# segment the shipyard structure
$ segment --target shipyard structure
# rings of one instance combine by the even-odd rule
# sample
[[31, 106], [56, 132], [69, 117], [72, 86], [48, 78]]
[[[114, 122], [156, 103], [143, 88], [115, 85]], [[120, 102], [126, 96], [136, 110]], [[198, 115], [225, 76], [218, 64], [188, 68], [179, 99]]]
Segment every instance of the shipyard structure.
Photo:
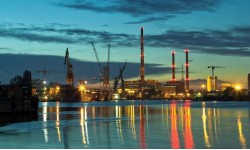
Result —
[[[74, 85], [75, 82], [74, 77], [73, 66], [70, 61], [68, 47], [65, 54], [64, 64], [67, 68], [66, 75], [66, 84], [52, 83], [46, 86], [46, 81], [38, 80], [33, 81], [34, 88], [33, 93], [39, 96], [39, 99], [43, 101], [63, 101], [68, 102], [79, 101], [90, 102], [88, 101], [113, 100], [140, 99], [187, 99], [195, 97], [202, 97], [202, 95], [210, 95], [214, 96], [219, 94], [220, 91], [228, 90], [228, 88], [237, 88], [229, 83], [221, 83], [220, 87], [218, 87], [218, 78], [214, 74], [215, 68], [226, 68], [223, 66], [208, 66], [208, 68], [212, 69], [212, 75], [207, 78], [207, 82], [205, 79], [198, 90], [190, 90], [189, 61], [189, 49], [186, 48], [184, 51], [185, 57], [183, 58], [184, 64], [182, 64], [182, 76], [180, 80], [177, 80], [176, 75], [176, 62], [175, 57], [176, 53], [173, 49], [171, 52], [172, 59], [171, 61], [171, 69], [172, 73], [170, 78], [163, 83], [162, 83], [157, 80], [147, 79], [145, 73], [145, 66], [144, 43], [144, 29], [142, 26], [140, 29], [140, 61], [139, 78], [136, 80], [125, 80], [123, 74], [126, 69], [126, 63], [119, 69], [119, 73], [111, 85], [110, 80], [109, 74], [110, 70], [110, 44], [108, 44], [108, 55], [107, 64], [104, 66], [100, 63], [97, 51], [93, 42], [91, 42], [96, 59], [97, 64], [98, 64], [100, 88], [88, 89], [86, 85], [88, 84], [86, 80], [77, 80], [78, 84]], [[250, 73], [248, 76], [248, 95], [250, 95]], [[48, 71], [44, 70], [43, 73], [48, 73]]]
[[[145, 74], [144, 51], [144, 29], [145, 28], [141, 27], [140, 42], [140, 78], [137, 80], [127, 80], [123, 82], [121, 88], [114, 94], [116, 95], [111, 98], [116, 99], [166, 99], [179, 98], [181, 99], [186, 98], [190, 96], [189, 91], [189, 67], [188, 56], [189, 50], [187, 49], [184, 50], [185, 54], [185, 58], [186, 64], [185, 62], [186, 72], [186, 78], [179, 81], [176, 80], [175, 75], [175, 68], [176, 70], [175, 61], [175, 51], [171, 51], [172, 57], [172, 66], [171, 64], [172, 72], [172, 78], [164, 83], [163, 84], [156, 80], [146, 80]], [[126, 98], [119, 96], [119, 93], [123, 93], [122, 95], [126, 94]]]

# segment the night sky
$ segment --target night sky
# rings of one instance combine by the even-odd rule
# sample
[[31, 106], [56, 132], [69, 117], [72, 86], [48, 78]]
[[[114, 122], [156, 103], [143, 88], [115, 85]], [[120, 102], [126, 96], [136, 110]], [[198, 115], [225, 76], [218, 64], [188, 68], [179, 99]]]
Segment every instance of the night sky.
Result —
[[90, 42], [94, 42], [101, 62], [102, 60], [104, 66], [107, 60], [107, 53], [108, 49], [107, 44], [111, 44], [111, 74], [110, 78], [113, 79], [119, 72], [119, 67], [128, 62], [124, 75], [125, 80], [130, 80], [139, 79], [140, 47], [140, 27], [144, 26], [145, 60], [146, 67], [145, 75], [145, 79], [153, 79], [165, 82], [171, 79], [171, 51], [176, 50], [176, 64], [177, 70], [176, 78], [181, 80], [181, 67], [185, 60], [184, 48], [190, 49], [190, 80], [206, 79], [211, 74], [211, 70], [206, 67], [210, 65], [222, 66], [226, 67], [215, 69], [215, 74], [221, 80], [240, 84], [246, 88], [247, 86], [247, 75], [250, 71], [249, 64], [250, 58], [250, 16], [249, 14], [250, 0], [108, 0], [104, 1], [92, 0], [3, 0], [0, 3], [0, 59], [1, 63], [0, 70], [0, 80], [4, 83], [8, 83], [11, 78], [18, 74], [22, 75], [25, 69], [32, 71], [33, 79], [39, 78], [43, 79], [43, 74], [38, 74], [37, 70], [57, 71], [62, 73], [51, 73], [47, 74], [47, 78], [50, 82], [54, 81], [58, 82], [65, 83], [65, 76], [64, 57], [66, 48], [69, 47], [69, 55], [72, 62], [76, 80], [83, 79], [88, 79], [90, 84], [96, 81], [92, 81], [93, 77], [98, 77], [98, 68], [93, 50]]

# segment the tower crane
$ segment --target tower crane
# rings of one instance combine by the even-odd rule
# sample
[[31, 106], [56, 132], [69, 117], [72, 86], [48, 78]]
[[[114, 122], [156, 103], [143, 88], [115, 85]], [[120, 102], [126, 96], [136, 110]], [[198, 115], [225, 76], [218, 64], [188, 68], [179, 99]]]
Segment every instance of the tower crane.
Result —
[[67, 47], [65, 55], [64, 66], [65, 64], [67, 68], [66, 79], [66, 83], [69, 85], [74, 86], [74, 80], [73, 67], [71, 63], [70, 64], [69, 55], [68, 49]]
[[91, 42], [95, 56], [98, 64], [100, 76], [100, 81], [102, 81], [104, 86], [105, 86], [106, 90], [108, 88], [109, 84], [109, 78], [110, 62], [110, 44], [108, 44], [108, 56], [107, 65], [104, 67], [102, 67], [102, 66], [99, 59], [98, 54], [95, 47], [93, 42]]
[[216, 66], [210, 65], [207, 67], [212, 69], [212, 78], [213, 84], [212, 88], [213, 86], [213, 91], [215, 91], [217, 86], [216, 86], [214, 73], [214, 69], [217, 68], [226, 68], [223, 66]]
[[212, 69], [212, 78], [214, 78], [214, 69], [217, 68], [226, 68], [223, 66], [216, 66], [210, 65], [207, 67]]
[[37, 73], [42, 73], [43, 74], [44, 82], [46, 79], [46, 74], [51, 73], [61, 73], [63, 72], [55, 71], [49, 71], [44, 68], [43, 70], [38, 70]]

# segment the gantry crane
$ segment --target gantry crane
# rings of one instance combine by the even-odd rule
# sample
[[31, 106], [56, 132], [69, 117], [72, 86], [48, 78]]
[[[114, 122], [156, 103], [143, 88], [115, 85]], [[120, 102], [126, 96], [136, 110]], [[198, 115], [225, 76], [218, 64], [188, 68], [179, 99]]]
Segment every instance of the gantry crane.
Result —
[[123, 73], [125, 69], [127, 63], [126, 61], [122, 68], [120, 66], [120, 71], [118, 76], [116, 78], [115, 76], [113, 91], [115, 93], [117, 93], [117, 88], [119, 80], [121, 80], [122, 84], [121, 83], [122, 92], [126, 91], [125, 90], [125, 87], [123, 77]]
[[65, 55], [64, 66], [65, 64], [67, 68], [66, 77], [66, 83], [69, 85], [74, 86], [74, 80], [73, 67], [71, 63], [70, 64], [69, 55], [68, 49], [67, 47]]
[[216, 66], [210, 65], [207, 67], [212, 69], [212, 75], [213, 87], [212, 85], [213, 91], [215, 91], [217, 86], [215, 85], [216, 83], [215, 82], [214, 69], [217, 68], [226, 68], [223, 66]]
[[106, 89], [109, 88], [110, 84], [109, 83], [109, 78], [110, 62], [110, 44], [108, 44], [108, 56], [107, 65], [104, 67], [103, 68], [99, 60], [98, 54], [95, 47], [93, 42], [91, 42], [95, 56], [98, 64], [100, 76], [100, 81], [102, 81], [104, 86]]
[[121, 100], [122, 99], [126, 99], [125, 88], [124, 80], [123, 77], [123, 73], [125, 69], [127, 63], [126, 61], [122, 68], [120, 66], [119, 75], [116, 77], [115, 77], [114, 81], [113, 94], [118, 96], [118, 92], [117, 89], [119, 81], [121, 80], [121, 87], [122, 91], [120, 95]]

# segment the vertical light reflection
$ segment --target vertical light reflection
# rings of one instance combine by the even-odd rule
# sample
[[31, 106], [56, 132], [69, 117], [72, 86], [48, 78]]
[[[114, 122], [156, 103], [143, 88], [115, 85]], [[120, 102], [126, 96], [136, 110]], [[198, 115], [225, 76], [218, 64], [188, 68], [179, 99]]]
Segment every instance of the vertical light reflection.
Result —
[[49, 140], [48, 134], [47, 123], [47, 118], [48, 112], [47, 114], [48, 108], [47, 107], [48, 103], [46, 102], [44, 102], [43, 105], [43, 122], [44, 130], [43, 128], [45, 141], [47, 143]]
[[47, 120], [47, 102], [44, 102], [43, 105], [43, 122], [46, 122]]
[[167, 104], [166, 109], [166, 119], [167, 125], [167, 129], [169, 129], [169, 108]]
[[121, 106], [115, 106], [116, 114], [116, 125], [117, 135], [122, 142], [123, 143], [124, 143], [123, 134], [122, 133], [121, 118]]
[[242, 128], [242, 124], [241, 119], [239, 114], [238, 117], [237, 121], [238, 125], [239, 139], [241, 145], [243, 149], [246, 149], [246, 140], [244, 134], [243, 136]]
[[188, 149], [193, 149], [194, 147], [194, 143], [192, 134], [191, 123], [191, 115], [190, 106], [190, 102], [185, 102], [184, 111], [185, 112], [184, 115], [184, 119], [185, 123], [184, 121], [185, 126], [184, 131], [184, 138], [185, 148]]
[[136, 135], [135, 122], [134, 106], [135, 105], [130, 105], [132, 106], [129, 106], [129, 110], [130, 124], [132, 132], [133, 139], [136, 139]]
[[60, 109], [59, 111], [60, 107], [60, 102], [57, 102], [56, 105], [56, 127], [58, 136], [58, 140], [61, 141], [60, 125]]
[[145, 123], [144, 118], [144, 106], [141, 105], [140, 108], [140, 148], [142, 149], [146, 149], [147, 148], [146, 144], [145, 135], [145, 128], [144, 121]]
[[[94, 120], [96, 117], [96, 110], [99, 110], [97, 108], [93, 107], [91, 107], [92, 111], [92, 116]], [[94, 129], [94, 136], [97, 137], [96, 130], [96, 125], [97, 127], [96, 122], [94, 122], [93, 129], [94, 127], [93, 131]]]
[[214, 138], [213, 133], [213, 115], [212, 108], [207, 108], [207, 126], [208, 132], [210, 139], [210, 141], [212, 144], [214, 139], [212, 138]]
[[146, 105], [146, 119], [147, 129], [147, 133], [149, 133], [148, 120], [149, 120], [148, 117], [148, 105]]
[[170, 109], [171, 115], [170, 113], [171, 119], [171, 141], [172, 149], [179, 149], [180, 147], [179, 137], [178, 133], [177, 120], [177, 116], [176, 103], [171, 103], [170, 105]]
[[202, 114], [203, 128], [204, 135], [205, 145], [207, 147], [211, 147], [211, 145], [209, 141], [209, 137], [207, 133], [206, 120], [206, 116], [205, 107], [202, 108], [203, 112]]
[[213, 108], [213, 116], [214, 126], [215, 136], [216, 138], [218, 133], [217, 130], [217, 117], [216, 110], [217, 109]]
[[87, 112], [86, 107], [82, 108], [84, 107], [81, 107], [80, 112], [80, 122], [82, 134], [82, 140], [83, 144], [89, 144], [88, 130], [87, 121], [86, 122], [87, 118]]

